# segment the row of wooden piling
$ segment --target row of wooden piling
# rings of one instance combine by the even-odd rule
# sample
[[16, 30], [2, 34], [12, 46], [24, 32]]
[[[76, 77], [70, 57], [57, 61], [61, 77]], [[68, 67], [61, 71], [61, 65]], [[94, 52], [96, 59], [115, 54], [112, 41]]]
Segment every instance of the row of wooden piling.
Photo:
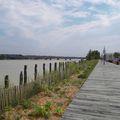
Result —
[[[19, 85], [22, 85], [25, 84], [23, 85], [27, 84], [27, 78], [28, 80], [27, 71], [27, 65], [24, 65], [24, 71], [21, 71], [20, 74], [19, 81]], [[4, 79], [4, 88], [7, 88], [5, 89], [9, 88], [10, 82], [9, 77], [7, 74]], [[38, 79], [37, 78], [38, 72], [38, 68], [37, 70], [38, 65], [36, 64], [35, 63], [34, 70], [34, 80]], [[65, 62], [59, 62], [58, 70], [59, 72], [61, 68], [61, 64], [64, 72], [65, 66], [65, 64], [66, 66], [68, 62], [63, 63]], [[46, 72], [46, 65], [44, 62], [43, 67], [43, 78], [45, 76]], [[53, 72], [52, 71], [52, 63], [49, 63], [49, 73]], [[57, 71], [57, 64], [55, 61], [54, 66], [54, 71]]]
[[[42, 78], [39, 78], [38, 66], [36, 63], [34, 66], [34, 80], [28, 82], [27, 70], [27, 65], [24, 65], [24, 70], [20, 72], [20, 78], [19, 85], [10, 87], [9, 84], [10, 82], [9, 77], [7, 74], [5, 77], [5, 81], [4, 79], [5, 85], [5, 87], [0, 89], [0, 112], [4, 110], [6, 106], [11, 105], [15, 105], [13, 104], [19, 103], [24, 99], [28, 98], [36, 94], [35, 88], [36, 90], [37, 88], [37, 86], [42, 87], [47, 86], [45, 85], [50, 86], [54, 85], [61, 80], [63, 80], [72, 74], [74, 70], [74, 67], [72, 71], [72, 67], [71, 69], [70, 64], [74, 64], [79, 65], [75, 62], [73, 63], [67, 62], [62, 62], [58, 63], [54, 63], [54, 65], [52, 68], [52, 63], [49, 63], [49, 70], [47, 74], [46, 69], [46, 64], [44, 63], [42, 67], [43, 67], [43, 74]], [[54, 70], [51, 69], [54, 68]]]

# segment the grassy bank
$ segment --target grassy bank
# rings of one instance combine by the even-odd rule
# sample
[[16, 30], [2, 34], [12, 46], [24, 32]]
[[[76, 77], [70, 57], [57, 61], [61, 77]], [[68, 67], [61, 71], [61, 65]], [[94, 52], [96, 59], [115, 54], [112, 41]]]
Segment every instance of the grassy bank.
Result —
[[[7, 107], [5, 113], [1, 115], [1, 116], [0, 120], [4, 119], [7, 120], [43, 120], [47, 119], [52, 120], [59, 120], [65, 111], [67, 107], [70, 103], [75, 95], [80, 89], [80, 88], [83, 84], [91, 72], [94, 68], [97, 63], [96, 59], [91, 61], [82, 61], [79, 65], [75, 63], [69, 65], [69, 69], [66, 73], [66, 79], [62, 80], [59, 80], [54, 84], [50, 86], [46, 85], [45, 87], [45, 85], [41, 88], [38, 83], [35, 85], [34, 92], [36, 92], [38, 94], [32, 97], [33, 98], [23, 100], [21, 103], [14, 108], [10, 106]], [[67, 72], [70, 72], [71, 76], [69, 76], [68, 77]]]

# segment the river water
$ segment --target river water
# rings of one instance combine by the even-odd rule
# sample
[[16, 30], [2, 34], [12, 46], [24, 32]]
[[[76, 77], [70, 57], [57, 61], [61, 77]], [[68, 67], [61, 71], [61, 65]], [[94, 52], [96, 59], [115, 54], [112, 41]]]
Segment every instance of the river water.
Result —
[[[52, 63], [52, 71], [54, 67], [54, 63], [57, 62], [57, 63], [61, 62], [65, 62], [66, 61], [62, 59], [60, 60], [0, 60], [0, 87], [3, 87], [4, 83], [4, 79], [5, 75], [8, 75], [9, 76], [10, 84], [10, 85], [14, 86], [12, 85], [18, 85], [19, 83], [19, 78], [20, 72], [24, 70], [24, 65], [27, 65], [27, 71], [28, 79], [29, 81], [33, 79], [34, 77], [34, 67], [36, 63], [38, 65], [37, 70], [38, 68], [38, 72], [41, 76], [43, 72], [42, 67], [43, 69], [43, 63], [47, 64], [46, 65], [46, 71], [48, 71], [49, 67], [49, 63]], [[79, 61], [77, 60], [70, 60], [73, 61]]]

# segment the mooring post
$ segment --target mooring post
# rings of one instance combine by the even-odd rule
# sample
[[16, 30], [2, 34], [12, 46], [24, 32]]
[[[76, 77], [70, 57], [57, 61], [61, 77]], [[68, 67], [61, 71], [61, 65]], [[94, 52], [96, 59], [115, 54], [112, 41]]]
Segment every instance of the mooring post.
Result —
[[52, 65], [53, 64], [49, 63], [49, 86], [51, 83], [51, 78], [52, 80], [51, 75], [52, 69]]
[[35, 64], [34, 71], [34, 80], [37, 80], [37, 64]]
[[24, 85], [27, 84], [27, 65], [24, 65]]
[[49, 74], [51, 74], [52, 70], [52, 65], [53, 64], [49, 63]]
[[9, 88], [9, 79], [8, 75], [6, 75], [4, 80], [5, 88], [5, 89]]
[[19, 85], [22, 85], [23, 83], [23, 72], [21, 70], [20, 74], [20, 78]]
[[64, 72], [65, 68], [65, 63], [63, 61], [62, 70], [62, 74], [64, 80], [65, 74]]
[[57, 63], [55, 61], [54, 66], [54, 71], [57, 71]]
[[57, 81], [57, 63], [55, 61], [54, 66], [54, 75], [53, 80], [54, 78], [54, 83], [58, 82]]
[[59, 73], [61, 70], [61, 62], [59, 62]]
[[62, 76], [61, 75], [61, 62], [59, 62], [59, 77], [60, 81]]
[[43, 77], [45, 77], [45, 64], [43, 64]]

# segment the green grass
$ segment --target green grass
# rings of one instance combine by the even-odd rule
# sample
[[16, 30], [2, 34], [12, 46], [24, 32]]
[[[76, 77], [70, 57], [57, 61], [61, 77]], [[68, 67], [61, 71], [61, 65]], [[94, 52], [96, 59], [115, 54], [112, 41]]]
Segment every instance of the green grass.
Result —
[[92, 60], [90, 61], [84, 61], [79, 64], [77, 64], [71, 63], [69, 66], [70, 71], [71, 69], [71, 73], [69, 74], [78, 74], [78, 78], [79, 78], [81, 79], [74, 78], [76, 79], [72, 78], [68, 77], [68, 78], [61, 80], [60, 80], [51, 86], [48, 87], [48, 90], [54, 93], [57, 93], [60, 97], [61, 95], [61, 97], [65, 95], [65, 93], [64, 89], [63, 90], [61, 90], [61, 86], [63, 86], [63, 87], [64, 88], [64, 86], [70, 86], [71, 85], [80, 87], [85, 81], [88, 77], [89, 75], [92, 71], [96, 65], [98, 61], [96, 60]]
[[44, 106], [47, 111], [51, 110], [51, 108], [53, 104], [53, 103], [49, 101], [47, 102], [46, 103]]
[[[45, 80], [41, 82], [40, 78], [38, 78], [38, 81], [33, 82], [33, 88], [31, 92], [30, 93], [29, 97], [30, 97], [40, 92], [42, 92], [47, 96], [53, 97], [57, 96], [62, 97], [66, 97], [65, 92], [65, 87], [67, 86], [71, 86], [71, 85], [80, 87], [85, 81], [88, 77], [94, 68], [98, 61], [96, 60], [93, 60], [89, 61], [83, 61], [79, 64], [71, 63], [69, 65], [68, 71], [70, 72], [64, 72], [65, 77], [64, 78], [60, 78], [60, 74], [57, 72], [52, 72], [51, 77], [52, 77], [50, 85], [46, 83], [48, 83], [48, 78], [51, 76], [47, 75], [45, 79]], [[32, 116], [39, 117], [49, 118], [49, 117], [51, 114], [51, 108], [52, 104], [51, 102], [47, 102], [45, 105], [41, 106], [36, 106], [35, 105], [34, 110], [31, 114]], [[31, 101], [27, 99], [28, 100], [23, 100], [21, 104], [25, 110], [31, 107]], [[55, 112], [56, 114], [61, 115], [63, 112], [59, 105]], [[14, 100], [12, 104], [12, 106], [16, 106], [18, 103], [19, 102]], [[78, 78], [72, 78], [69, 76], [73, 75], [78, 74]], [[8, 111], [12, 108], [10, 107], [9, 107], [5, 109]], [[3, 115], [0, 115], [0, 119], [2, 120]], [[69, 102], [71, 102], [71, 98], [68, 98]]]
[[12, 106], [10, 105], [8, 106], [6, 106], [5, 109], [6, 113], [8, 111], [10, 111], [12, 110]]
[[34, 110], [30, 115], [36, 117], [40, 117], [49, 118], [51, 114], [50, 110], [51, 112], [52, 102], [46, 102], [46, 104], [42, 106], [36, 106], [35, 105]]
[[78, 76], [78, 78], [87, 79], [90, 74], [98, 62], [98, 60], [92, 60], [88, 61], [83, 61], [82, 64], [80, 64], [79, 68], [80, 72]]
[[49, 118], [50, 114], [50, 111], [46, 111], [45, 107], [43, 106], [37, 106], [33, 109], [35, 110], [31, 113], [31, 116], [36, 117], [40, 117]]
[[21, 104], [24, 109], [27, 109], [31, 107], [31, 105], [32, 105], [30, 100], [28, 99], [24, 99], [26, 100], [23, 100]]
[[61, 116], [63, 116], [61, 115], [65, 112], [64, 111], [61, 107], [57, 107], [55, 110], [55, 114]]
[[[82, 84], [84, 79], [88, 79], [87, 78], [97, 63], [99, 61], [95, 60], [90, 60], [92, 61], [85, 60], [87, 61], [82, 61], [80, 64], [70, 63], [68, 69], [69, 72], [66, 73], [66, 71], [64, 71], [65, 78], [61, 80], [60, 75], [58, 72], [52, 72], [51, 75], [52, 80], [49, 82], [51, 82], [50, 84], [52, 85], [45, 84], [45, 81], [43, 81], [42, 85], [41, 85], [37, 83], [38, 82], [34, 83], [33, 89], [33, 93], [36, 94], [40, 92], [45, 92], [46, 95], [52, 96], [52, 92], [57, 93], [61, 92], [60, 91], [61, 86], [66, 85], [78, 85]], [[78, 78], [82, 78], [79, 80], [74, 80], [70, 79], [70, 75], [74, 75], [75, 74], [79, 74], [78, 77]], [[46, 73], [46, 78], [49, 78], [50, 77], [48, 73]]]

